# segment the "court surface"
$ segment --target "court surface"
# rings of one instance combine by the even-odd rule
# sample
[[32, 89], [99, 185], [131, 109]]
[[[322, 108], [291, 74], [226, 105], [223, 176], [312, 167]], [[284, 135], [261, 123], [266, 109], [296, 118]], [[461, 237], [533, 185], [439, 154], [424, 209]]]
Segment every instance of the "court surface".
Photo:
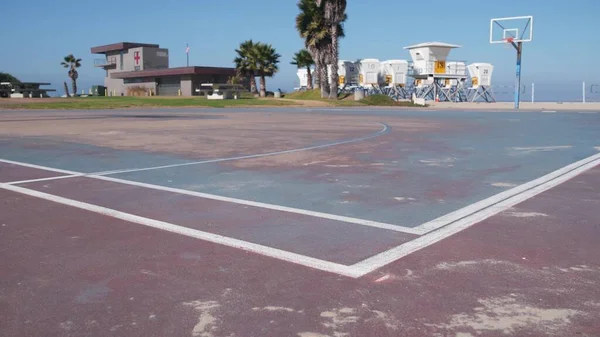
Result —
[[0, 324], [3, 335], [108, 336], [495, 336], [600, 335], [600, 284], [600, 112], [504, 112], [362, 109], [265, 109], [166, 109], [90, 111], [0, 111], [0, 259]]

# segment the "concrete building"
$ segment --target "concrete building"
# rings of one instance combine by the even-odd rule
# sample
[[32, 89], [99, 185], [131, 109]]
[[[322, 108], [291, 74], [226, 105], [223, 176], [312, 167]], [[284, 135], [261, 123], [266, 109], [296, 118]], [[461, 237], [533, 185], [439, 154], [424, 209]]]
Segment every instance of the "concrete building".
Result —
[[93, 54], [104, 54], [104, 58], [95, 60], [94, 65], [105, 70], [106, 74], [104, 84], [107, 88], [107, 95], [125, 96], [132, 95], [134, 91], [139, 94], [142, 89], [146, 91], [141, 94], [148, 94], [166, 96], [173, 96], [177, 95], [188, 96], [200, 94], [195, 91], [204, 83], [226, 83], [230, 76], [234, 76], [236, 72], [234, 68], [212, 67], [201, 67], [197, 66], [169, 68], [169, 51], [156, 44], [122, 42], [90, 48]]

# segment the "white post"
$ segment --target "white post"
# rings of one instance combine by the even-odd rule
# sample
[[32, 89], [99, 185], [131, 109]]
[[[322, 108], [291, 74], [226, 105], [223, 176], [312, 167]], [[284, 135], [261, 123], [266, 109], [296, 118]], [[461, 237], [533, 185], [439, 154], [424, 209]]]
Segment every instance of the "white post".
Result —
[[585, 80], [582, 84], [582, 102], [585, 103], [586, 103], [585, 88]]
[[534, 103], [535, 101], [534, 96], [535, 98], [535, 88], [534, 83], [532, 83], [531, 90], [532, 90], [531, 93], [531, 102]]

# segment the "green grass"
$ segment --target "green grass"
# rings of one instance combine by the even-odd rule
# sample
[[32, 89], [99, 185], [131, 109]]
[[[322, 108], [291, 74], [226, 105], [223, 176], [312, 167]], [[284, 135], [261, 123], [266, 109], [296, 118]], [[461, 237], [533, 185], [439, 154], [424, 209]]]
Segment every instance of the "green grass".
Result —
[[337, 106], [393, 106], [418, 107], [411, 102], [407, 101], [398, 102], [385, 95], [378, 94], [370, 95], [359, 101], [354, 101], [352, 94], [343, 94], [339, 95], [339, 100], [335, 101], [321, 98], [320, 90], [316, 89], [314, 90], [306, 91], [302, 91], [286, 94], [285, 98], [289, 99], [304, 100], [315, 100], [330, 103]]
[[107, 109], [124, 108], [147, 107], [217, 107], [215, 108], [242, 106], [282, 106], [294, 104], [292, 102], [270, 99], [266, 99], [244, 98], [236, 100], [211, 100], [201, 97], [179, 97], [175, 98], [161, 97], [96, 97], [74, 98], [65, 98], [57, 99], [51, 102], [34, 102], [21, 104], [12, 102], [4, 104], [0, 99], [0, 107], [11, 109]]

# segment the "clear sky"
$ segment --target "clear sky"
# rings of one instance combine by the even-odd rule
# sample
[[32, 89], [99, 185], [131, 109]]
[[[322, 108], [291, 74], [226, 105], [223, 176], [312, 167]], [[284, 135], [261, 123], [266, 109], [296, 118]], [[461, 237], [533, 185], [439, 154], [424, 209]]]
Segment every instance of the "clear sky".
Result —
[[[35, 81], [50, 81], [60, 90], [62, 81], [68, 80], [66, 71], [58, 65], [65, 54], [72, 53], [83, 59], [79, 87], [87, 89], [93, 84], [103, 84], [103, 70], [93, 68], [93, 59], [102, 56], [90, 54], [90, 47], [122, 41], [154, 43], [170, 49], [170, 67], [185, 66], [185, 44], [190, 43], [190, 65], [231, 66], [235, 48], [246, 38], [272, 44], [282, 56], [279, 73], [267, 83], [268, 89], [290, 90], [298, 84], [294, 66], [289, 64], [294, 52], [302, 48], [303, 43], [294, 27], [294, 19], [297, 13], [296, 0], [230, 0], [226, 1], [188, 0], [143, 0], [98, 1], [82, 0], [65, 4], [47, 0], [3, 1], [1, 8], [3, 33], [0, 51], [0, 71], [11, 72], [22, 80]], [[510, 84], [514, 79], [515, 50], [489, 44], [489, 20], [494, 17], [532, 15], [535, 21], [533, 42], [524, 45], [523, 62], [523, 84], [536, 83], [536, 95], [555, 96], [552, 86], [559, 83], [576, 96], [581, 94], [581, 81], [600, 84], [600, 68], [597, 63], [600, 52], [600, 0], [518, 0], [406, 1], [348, 0], [346, 34], [340, 45], [340, 58], [354, 60], [359, 58], [410, 59], [404, 46], [429, 41], [441, 41], [463, 46], [451, 52], [450, 59], [472, 62], [489, 62], [495, 65], [494, 80], [497, 84]]]

